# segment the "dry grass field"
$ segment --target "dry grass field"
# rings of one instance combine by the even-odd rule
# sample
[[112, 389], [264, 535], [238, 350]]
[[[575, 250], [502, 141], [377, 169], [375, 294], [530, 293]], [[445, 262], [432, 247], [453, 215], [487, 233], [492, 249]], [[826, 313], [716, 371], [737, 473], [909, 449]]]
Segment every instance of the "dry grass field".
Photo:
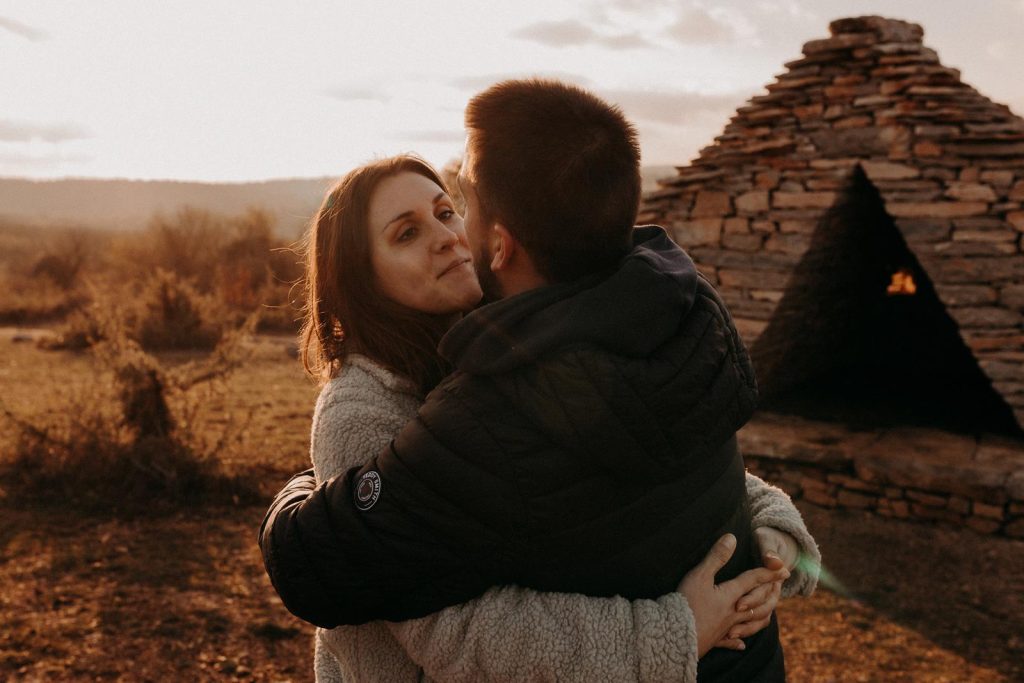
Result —
[[[14, 504], [8, 490], [0, 503], [0, 681], [312, 680], [312, 628], [290, 616], [277, 600], [265, 576], [255, 540], [265, 505], [233, 504], [228, 500], [161, 510], [157, 513], [81, 513], [43, 495]], [[821, 544], [829, 579], [812, 599], [789, 599], [779, 610], [791, 681], [1024, 681], [1024, 543], [962, 531], [802, 507], [809, 526]], [[225, 393], [206, 397], [207, 429], [231, 422], [245, 425], [239, 441], [224, 458], [226, 468], [257, 479], [266, 501], [290, 473], [306, 466], [309, 423], [316, 390], [302, 375], [298, 362], [286, 354], [286, 337], [259, 337], [248, 345], [245, 365], [226, 380]], [[0, 329], [0, 398], [12, 413], [41, 420], [97, 381], [89, 354], [40, 350], [31, 342], [17, 342], [14, 328]], [[5, 432], [0, 454], [8, 454], [13, 445]], [[164, 356], [165, 363], [181, 362], [180, 356]]]

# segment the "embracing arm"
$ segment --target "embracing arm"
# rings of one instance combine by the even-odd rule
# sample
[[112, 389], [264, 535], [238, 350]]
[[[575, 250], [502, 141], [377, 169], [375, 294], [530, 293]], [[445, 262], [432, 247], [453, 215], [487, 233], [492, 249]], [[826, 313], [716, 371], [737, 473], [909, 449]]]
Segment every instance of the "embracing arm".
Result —
[[820, 570], [821, 555], [815, 541], [808, 531], [799, 512], [785, 492], [748, 472], [746, 476], [747, 495], [751, 506], [752, 526], [756, 529], [760, 527], [769, 527], [788, 534], [796, 544], [797, 558], [790, 577], [782, 586], [782, 595], [786, 597], [794, 595], [812, 595], [816, 587]]
[[479, 598], [417, 620], [389, 624], [390, 630], [412, 659], [434, 679], [447, 681], [536, 680], [696, 681], [697, 634], [692, 614], [683, 595], [674, 592], [654, 600], [627, 600], [623, 598], [593, 598], [576, 594], [546, 593], [511, 586], [492, 589]]
[[[397, 639], [430, 676], [450, 681], [507, 680], [539, 680], [696, 681], [698, 658], [715, 645], [743, 650], [743, 642], [733, 643], [725, 634], [748, 617], [735, 604], [760, 586], [774, 585], [789, 576], [787, 569], [756, 568], [724, 583], [715, 584], [715, 575], [727, 564], [736, 547], [736, 538], [727, 534], [717, 541], [704, 559], [686, 574], [676, 591], [655, 600], [599, 599], [567, 594], [539, 593], [514, 587], [493, 589], [477, 600], [416, 621], [388, 625]], [[752, 603], [759, 617], [774, 610], [774, 599], [762, 604]]]
[[[554, 676], [558, 680], [695, 680], [698, 644], [695, 618], [685, 598], [679, 593], [668, 594], [655, 601], [589, 597], [576, 594], [543, 593], [512, 586], [493, 589], [477, 599], [416, 620], [389, 624], [389, 628], [413, 660], [438, 680], [524, 680]], [[794, 505], [783, 491], [748, 473], [746, 483], [753, 510], [753, 526], [770, 527], [791, 535], [805, 557], [818, 557], [817, 548]], [[816, 575], [808, 574], [802, 562], [795, 571], [801, 572], [783, 584], [788, 594], [813, 592]], [[601, 643], [601, 658], [591, 657], [597, 643]]]
[[[680, 593], [672, 593], [655, 600], [626, 600], [622, 598], [594, 598], [576, 594], [544, 593], [512, 586], [492, 589], [479, 598], [420, 619], [389, 624], [389, 628], [413, 660], [433, 678], [441, 680], [525, 680], [548, 675], [560, 680], [696, 680], [697, 631], [691, 607]], [[794, 505], [783, 491], [748, 473], [746, 483], [753, 510], [753, 526], [770, 527], [791, 535], [805, 557], [818, 557], [817, 548]], [[799, 565], [794, 571], [799, 573], [785, 582], [788, 594], [812, 592], [815, 578]], [[601, 643], [601, 658], [586, 655], [595, 651], [594, 643]]]

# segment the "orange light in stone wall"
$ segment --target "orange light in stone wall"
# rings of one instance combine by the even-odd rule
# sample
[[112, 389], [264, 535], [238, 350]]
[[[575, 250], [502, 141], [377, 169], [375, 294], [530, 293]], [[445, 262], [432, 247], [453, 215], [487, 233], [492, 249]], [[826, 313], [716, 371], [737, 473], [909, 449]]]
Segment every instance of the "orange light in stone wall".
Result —
[[891, 281], [887, 288], [887, 295], [912, 295], [916, 293], [917, 288], [912, 275], [908, 269], [900, 269], [892, 275]]

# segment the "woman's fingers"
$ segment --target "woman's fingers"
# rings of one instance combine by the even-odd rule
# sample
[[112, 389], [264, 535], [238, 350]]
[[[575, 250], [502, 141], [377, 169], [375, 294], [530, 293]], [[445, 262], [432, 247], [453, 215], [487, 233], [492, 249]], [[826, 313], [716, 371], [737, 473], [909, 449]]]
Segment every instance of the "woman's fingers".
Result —
[[746, 571], [733, 579], [718, 585], [719, 588], [733, 593], [737, 601], [744, 595], [761, 585], [787, 579], [790, 572], [784, 568], [773, 570], [762, 567]]
[[701, 570], [707, 572], [713, 577], [720, 569], [726, 565], [732, 556], [735, 550], [737, 541], [734, 535], [730, 534], [726, 534], [719, 538], [716, 542], [700, 565]]
[[739, 638], [724, 638], [716, 643], [713, 647], [741, 651], [746, 649], [744, 641]]
[[732, 627], [729, 633], [724, 640], [733, 639], [739, 639], [748, 637], [767, 627], [770, 623], [770, 611], [769, 616], [755, 621], [745, 622]]
[[717, 540], [703, 560], [687, 574], [677, 588], [678, 592], [686, 593], [688, 587], [703, 590], [709, 590], [714, 587], [714, 575], [728, 562], [736, 548], [736, 538], [731, 534], [726, 534]]
[[736, 611], [737, 621], [730, 629], [727, 638], [742, 638], [753, 634], [768, 625], [772, 613], [777, 605], [781, 595], [781, 582], [776, 582], [768, 585], [769, 589], [768, 594], [763, 602], [740, 609]]
[[746, 612], [750, 609], [761, 605], [768, 600], [771, 594], [778, 582], [761, 584], [740, 598], [736, 606], [737, 612]]

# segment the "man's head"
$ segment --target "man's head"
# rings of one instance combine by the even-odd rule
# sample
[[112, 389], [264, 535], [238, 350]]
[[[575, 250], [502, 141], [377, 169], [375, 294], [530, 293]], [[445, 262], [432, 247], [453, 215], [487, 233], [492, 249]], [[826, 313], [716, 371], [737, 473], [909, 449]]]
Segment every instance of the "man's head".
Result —
[[504, 274], [490, 272], [496, 235], [504, 231], [526, 254], [537, 275], [548, 283], [567, 282], [611, 267], [630, 250], [630, 236], [640, 201], [640, 154], [636, 132], [618, 108], [575, 86], [549, 80], [515, 80], [502, 82], [475, 96], [466, 107], [465, 120], [468, 135], [465, 159], [459, 181], [466, 199], [466, 225], [484, 292], [490, 297], [511, 293], [499, 282]]

